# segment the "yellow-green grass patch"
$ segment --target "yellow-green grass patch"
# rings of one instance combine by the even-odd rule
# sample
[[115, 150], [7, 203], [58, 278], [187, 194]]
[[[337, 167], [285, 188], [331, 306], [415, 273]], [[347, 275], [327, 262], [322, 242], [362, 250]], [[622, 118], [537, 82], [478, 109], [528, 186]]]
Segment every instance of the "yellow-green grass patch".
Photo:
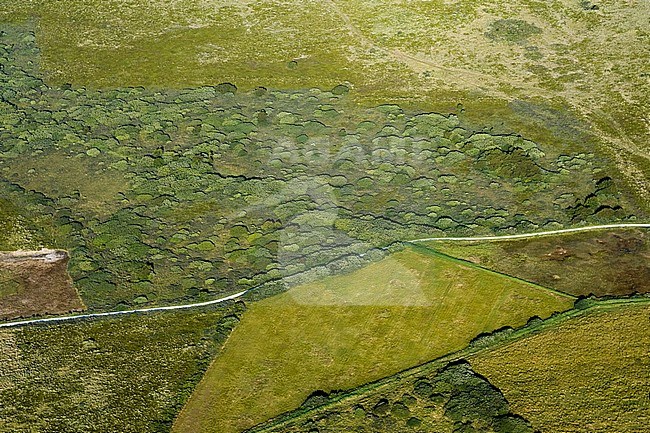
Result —
[[392, 374], [462, 348], [477, 334], [506, 326], [521, 326], [534, 315], [543, 317], [571, 307], [574, 298], [557, 294], [539, 287], [456, 262], [420, 249], [406, 249], [355, 272], [296, 287], [282, 294], [253, 304], [227, 343], [221, 356], [215, 360], [175, 423], [175, 432], [239, 432], [299, 405], [315, 390], [327, 391], [351, 388]]
[[643, 432], [650, 423], [650, 414], [648, 398], [650, 390], [650, 334], [648, 330], [650, 306], [625, 307], [609, 312], [598, 311], [572, 320], [494, 351], [486, 352], [470, 359], [473, 368], [501, 390], [515, 412], [525, 417], [539, 430], [545, 432]]

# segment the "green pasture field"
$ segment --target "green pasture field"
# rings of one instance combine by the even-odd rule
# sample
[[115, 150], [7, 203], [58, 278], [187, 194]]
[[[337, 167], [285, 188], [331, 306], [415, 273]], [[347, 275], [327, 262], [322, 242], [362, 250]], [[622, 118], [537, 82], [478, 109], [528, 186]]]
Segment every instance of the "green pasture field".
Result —
[[243, 308], [239, 303], [200, 311], [166, 312], [153, 315], [137, 315], [53, 325], [35, 325], [0, 331], [0, 431], [13, 433], [52, 432], [160, 433], [169, 431], [172, 421], [237, 322]]
[[[615, 299], [591, 299], [579, 301], [575, 308], [543, 320], [533, 319], [520, 329], [502, 329], [475, 339], [463, 349], [419, 366], [346, 391], [313, 395], [298, 408], [252, 428], [250, 432], [316, 432], [325, 433], [345, 431], [374, 432], [453, 432], [464, 431], [478, 432], [519, 433], [535, 431], [584, 431], [584, 425], [596, 425], [604, 431], [643, 431], [643, 390], [647, 375], [642, 355], [646, 337], [641, 332], [643, 315], [648, 313], [649, 299], [646, 295]], [[538, 415], [547, 410], [546, 420], [561, 414], [561, 424], [531, 425], [532, 418], [510, 396], [517, 397]], [[601, 331], [600, 324], [607, 324], [601, 332], [611, 332], [598, 347], [613, 343], [615, 347], [593, 355], [588, 354]], [[598, 387], [606, 387], [610, 380], [606, 365], [610, 363], [614, 368], [612, 377], [614, 389], [599, 394]], [[616, 423], [624, 406], [633, 408], [632, 414], [625, 417], [625, 424]], [[513, 363], [520, 375], [512, 376], [508, 366], [512, 356], [524, 355]], [[496, 377], [517, 391], [511, 394], [497, 387]], [[560, 410], [547, 408], [567, 395], [572, 401], [560, 404]], [[584, 348], [576, 330], [589, 337]], [[536, 374], [547, 363], [549, 367], [538, 381]], [[629, 373], [620, 368], [629, 365], [632, 382], [625, 382]], [[561, 349], [553, 349], [557, 335], [564, 335], [559, 340]], [[526, 398], [524, 386], [533, 389], [531, 398]], [[550, 392], [543, 389], [545, 381], [552, 383]], [[611, 327], [622, 321], [621, 333]], [[630, 344], [629, 348], [619, 352], [614, 348]], [[502, 391], [510, 404], [506, 407], [498, 401], [505, 401]], [[622, 391], [623, 401], [616, 401], [618, 391]], [[562, 354], [576, 351], [578, 355], [566, 357]], [[479, 374], [473, 372], [467, 365], [467, 359]], [[612, 401], [614, 410], [608, 412], [607, 407]], [[536, 342], [530, 350], [526, 349], [531, 341]], [[560, 374], [571, 381], [559, 380]], [[542, 393], [547, 400], [540, 402]], [[593, 412], [593, 405], [601, 406]]]
[[175, 422], [173, 431], [236, 433], [302, 404], [312, 391], [348, 389], [392, 374], [462, 348], [476, 335], [505, 326], [521, 326], [532, 316], [548, 317], [554, 312], [571, 308], [574, 298], [459, 263], [419, 248], [404, 250], [352, 273], [328, 278], [293, 288], [282, 294], [252, 304], [219, 356], [211, 366]]
[[629, 306], [606, 312], [597, 312], [584, 316], [495, 350], [482, 353], [469, 359], [473, 368], [501, 390], [515, 412], [527, 418], [537, 430], [553, 432], [583, 432], [587, 429], [594, 432], [643, 432], [650, 423], [648, 408], [648, 394], [650, 390], [650, 372], [648, 320], [650, 316], [650, 306]]
[[441, 252], [470, 261], [478, 265], [577, 296], [586, 296], [592, 294], [596, 296], [616, 296], [650, 292], [650, 231], [642, 229], [626, 229], [624, 230], [602, 231], [549, 236], [519, 240], [507, 240], [495, 242], [429, 242], [427, 245]]

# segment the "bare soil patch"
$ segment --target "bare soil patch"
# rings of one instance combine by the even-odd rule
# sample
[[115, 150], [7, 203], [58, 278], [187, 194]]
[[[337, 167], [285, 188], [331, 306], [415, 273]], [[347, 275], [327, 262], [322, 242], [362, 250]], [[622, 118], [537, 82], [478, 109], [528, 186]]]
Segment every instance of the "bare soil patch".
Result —
[[73, 285], [67, 271], [68, 255], [65, 251], [44, 249], [39, 251], [0, 252], [0, 319], [13, 319], [45, 314], [60, 314], [86, 309]]

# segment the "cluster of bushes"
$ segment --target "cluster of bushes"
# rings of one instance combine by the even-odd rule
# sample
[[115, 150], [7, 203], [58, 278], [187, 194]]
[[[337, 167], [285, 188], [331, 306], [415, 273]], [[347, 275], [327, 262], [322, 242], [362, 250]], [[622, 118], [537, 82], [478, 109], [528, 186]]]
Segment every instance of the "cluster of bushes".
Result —
[[[548, 155], [538, 144], [517, 136], [493, 135], [468, 129], [453, 115], [410, 113], [393, 104], [366, 109], [351, 105], [342, 89], [285, 92], [262, 89], [242, 94], [231, 84], [180, 90], [155, 90], [136, 88], [93, 90], [68, 86], [51, 88], [40, 78], [36, 42], [29, 29], [5, 25], [0, 31], [0, 141], [0, 175], [26, 191], [35, 191], [51, 204], [57, 246], [71, 249], [71, 273], [90, 309], [123, 308], [145, 304], [207, 299], [237, 288], [251, 287], [303, 273], [317, 267], [334, 272], [353, 266], [370, 251], [396, 241], [442, 234], [495, 233], [577, 224], [606, 217], [626, 217], [631, 212], [624, 198], [608, 193], [605, 208], [589, 194], [603, 194], [594, 173], [598, 164], [591, 154]], [[29, 218], [39, 218], [36, 209]]]
[[522, 43], [526, 42], [528, 38], [542, 33], [542, 30], [533, 24], [520, 19], [500, 19], [491, 23], [489, 28], [485, 35], [487, 37], [495, 41], [501, 41], [513, 43]]
[[534, 429], [527, 420], [511, 412], [509, 405], [503, 394], [486, 379], [474, 372], [467, 361], [458, 361], [447, 365], [438, 372], [394, 382], [388, 385], [331, 407], [317, 408], [339, 398], [338, 394], [328, 394], [321, 391], [315, 393], [299, 408], [299, 412], [312, 411], [292, 422], [274, 427], [272, 422], [253, 431], [307, 432], [320, 433], [342, 431], [371, 432], [426, 432], [430, 431], [456, 433], [482, 432], [489, 433], [534, 433]]
[[454, 423], [453, 431], [465, 433], [487, 431], [498, 433], [533, 433], [533, 428], [525, 419], [510, 412], [508, 403], [500, 390], [489, 383], [487, 379], [475, 373], [467, 362], [463, 361], [446, 366], [433, 380], [433, 395], [445, 400], [444, 407], [444, 415]]

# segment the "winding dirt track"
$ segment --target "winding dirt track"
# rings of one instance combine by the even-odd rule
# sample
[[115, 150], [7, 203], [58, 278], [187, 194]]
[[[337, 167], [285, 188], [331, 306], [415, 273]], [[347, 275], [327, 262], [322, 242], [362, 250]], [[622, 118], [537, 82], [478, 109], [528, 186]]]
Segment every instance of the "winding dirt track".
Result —
[[[215, 300], [198, 303], [159, 307], [109, 312], [55, 317], [0, 323], [0, 329], [42, 323], [56, 323], [84, 319], [88, 319], [132, 314], [179, 310], [195, 308], [217, 304], [236, 299], [241, 297], [258, 287], [255, 287], [250, 289]], [[475, 241], [496, 241], [514, 239], [521, 239], [560, 234], [611, 229], [640, 228], [645, 228], [650, 229], [650, 223], [621, 223], [617, 224], [599, 225], [549, 231], [511, 235], [495, 236], [463, 237], [436, 237], [410, 240], [406, 242], [415, 243], [433, 241], [450, 241], [454, 242]]]

